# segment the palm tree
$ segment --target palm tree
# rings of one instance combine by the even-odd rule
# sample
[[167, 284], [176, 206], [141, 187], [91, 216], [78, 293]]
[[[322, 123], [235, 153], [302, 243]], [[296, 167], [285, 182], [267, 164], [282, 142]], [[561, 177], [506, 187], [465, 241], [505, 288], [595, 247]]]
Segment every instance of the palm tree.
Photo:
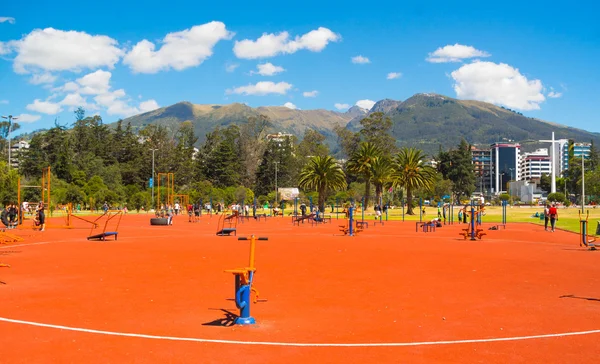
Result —
[[372, 181], [375, 186], [376, 198], [377, 201], [380, 201], [384, 188], [388, 188], [391, 183], [391, 176], [393, 172], [393, 167], [390, 159], [386, 157], [380, 156], [375, 158], [372, 164]]
[[348, 161], [347, 168], [350, 173], [360, 177], [365, 183], [365, 192], [364, 196], [365, 200], [364, 210], [369, 206], [369, 197], [372, 177], [373, 175], [373, 170], [372, 166], [375, 159], [382, 155], [381, 150], [372, 143], [364, 142], [360, 144], [359, 149], [352, 155]]
[[346, 188], [346, 177], [341, 167], [333, 157], [329, 156], [315, 156], [310, 158], [307, 164], [300, 173], [299, 187], [305, 189], [316, 190], [318, 193], [318, 204], [320, 211], [324, 211], [325, 200], [328, 190], [340, 190]]
[[393, 187], [401, 187], [406, 189], [407, 203], [408, 207], [407, 214], [411, 215], [414, 214], [412, 206], [413, 191], [419, 188], [431, 188], [435, 179], [435, 171], [432, 167], [424, 165], [423, 161], [425, 156], [421, 150], [414, 148], [408, 148], [404, 147], [398, 152], [394, 159], [394, 171], [392, 175]]

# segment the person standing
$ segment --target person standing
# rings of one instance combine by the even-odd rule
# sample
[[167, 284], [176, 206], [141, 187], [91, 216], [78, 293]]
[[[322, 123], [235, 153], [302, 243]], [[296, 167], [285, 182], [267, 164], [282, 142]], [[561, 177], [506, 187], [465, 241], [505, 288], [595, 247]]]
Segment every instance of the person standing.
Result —
[[555, 226], [556, 222], [558, 219], [558, 214], [556, 204], [552, 204], [552, 205], [549, 209], [550, 222], [552, 231], [553, 233], [555, 230]]
[[544, 214], [544, 221], [545, 231], [549, 230], [548, 229], [548, 225], [550, 217], [549, 216], [549, 211], [550, 207], [549, 204], [547, 204], [545, 205]]
[[38, 222], [40, 226], [40, 231], [44, 231], [45, 229], [45, 221], [44, 204], [43, 202], [39, 202], [36, 211], [38, 218]]

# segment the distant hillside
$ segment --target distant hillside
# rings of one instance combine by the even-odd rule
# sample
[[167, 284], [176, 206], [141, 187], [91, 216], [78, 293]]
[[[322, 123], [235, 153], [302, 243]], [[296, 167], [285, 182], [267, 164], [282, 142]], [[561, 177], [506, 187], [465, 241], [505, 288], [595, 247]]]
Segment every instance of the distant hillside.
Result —
[[[397, 101], [397, 104], [387, 110], [386, 114], [393, 122], [393, 134], [397, 140], [399, 145], [414, 146], [422, 149], [427, 153], [437, 153], [439, 146], [448, 147], [456, 146], [462, 138], [472, 144], [486, 146], [495, 142], [510, 140], [521, 143], [524, 150], [531, 150], [544, 145], [537, 141], [544, 139], [549, 139], [553, 130], [557, 138], [571, 138], [581, 142], [587, 142], [591, 140], [600, 143], [600, 133], [593, 133], [582, 130], [523, 116], [513, 111], [484, 102], [454, 99], [449, 97], [435, 94], [417, 94], [403, 102]], [[358, 130], [360, 119], [354, 119], [346, 126], [352, 130]], [[370, 112], [374, 112], [376, 104]], [[389, 105], [391, 100], [385, 100]]]
[[262, 114], [268, 117], [272, 124], [272, 131], [291, 133], [301, 139], [306, 129], [314, 129], [324, 134], [331, 145], [336, 143], [337, 139], [333, 130], [336, 125], [344, 126], [352, 130], [358, 130], [362, 118], [373, 112], [383, 112], [393, 120], [392, 134], [396, 137], [399, 146], [415, 146], [430, 154], [437, 153], [440, 144], [445, 148], [457, 146], [462, 138], [475, 145], [486, 146], [494, 142], [510, 140], [521, 143], [525, 152], [544, 145], [537, 141], [550, 138], [553, 130], [557, 138], [571, 138], [583, 143], [592, 140], [600, 144], [600, 133], [593, 133], [582, 130], [523, 116], [513, 111], [484, 102], [453, 99], [449, 97], [435, 94], [417, 94], [404, 101], [399, 101], [387, 99], [379, 101], [368, 111], [355, 106], [344, 113], [326, 110], [296, 110], [278, 106], [269, 106], [253, 108], [243, 104], [236, 103], [225, 105], [198, 105], [187, 102], [183, 102], [125, 119], [125, 123], [130, 122], [136, 130], [153, 123], [166, 126], [173, 134], [177, 131], [180, 123], [188, 120], [192, 122], [199, 140], [199, 144], [203, 142], [206, 134], [218, 126], [224, 127], [228, 125], [245, 123], [249, 117]]
[[245, 123], [249, 117], [263, 115], [267, 116], [274, 126], [272, 131], [290, 133], [302, 138], [306, 129], [314, 129], [325, 135], [330, 143], [335, 143], [336, 136], [333, 130], [336, 125], [344, 126], [354, 117], [355, 113], [341, 113], [322, 109], [314, 110], [300, 110], [279, 106], [271, 106], [252, 108], [244, 104], [236, 103], [225, 105], [198, 105], [187, 102], [181, 102], [176, 104], [138, 115], [125, 119], [124, 123], [130, 122], [134, 129], [138, 130], [149, 124], [165, 125], [173, 134], [177, 131], [180, 123], [186, 121], [193, 122], [195, 132], [199, 139], [198, 143], [202, 143], [205, 139], [205, 135], [213, 130], [218, 126], [225, 127], [231, 124], [238, 124]]

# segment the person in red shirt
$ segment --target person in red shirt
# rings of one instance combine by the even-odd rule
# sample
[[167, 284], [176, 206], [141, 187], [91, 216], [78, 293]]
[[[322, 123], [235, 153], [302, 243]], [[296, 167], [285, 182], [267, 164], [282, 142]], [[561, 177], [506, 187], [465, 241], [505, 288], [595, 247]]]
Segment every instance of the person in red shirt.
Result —
[[549, 210], [550, 221], [552, 232], [556, 231], [555, 230], [555, 224], [558, 219], [558, 216], [556, 204], [552, 204], [552, 205]]

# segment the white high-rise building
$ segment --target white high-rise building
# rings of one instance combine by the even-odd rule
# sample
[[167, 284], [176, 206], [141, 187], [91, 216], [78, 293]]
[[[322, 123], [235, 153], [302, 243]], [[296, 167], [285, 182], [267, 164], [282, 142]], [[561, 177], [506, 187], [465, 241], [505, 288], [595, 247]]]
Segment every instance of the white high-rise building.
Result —
[[543, 175], [550, 175], [552, 166], [551, 158], [547, 148], [541, 148], [531, 153], [524, 153], [520, 161], [520, 173], [521, 180], [526, 180], [528, 181], [539, 178]]

